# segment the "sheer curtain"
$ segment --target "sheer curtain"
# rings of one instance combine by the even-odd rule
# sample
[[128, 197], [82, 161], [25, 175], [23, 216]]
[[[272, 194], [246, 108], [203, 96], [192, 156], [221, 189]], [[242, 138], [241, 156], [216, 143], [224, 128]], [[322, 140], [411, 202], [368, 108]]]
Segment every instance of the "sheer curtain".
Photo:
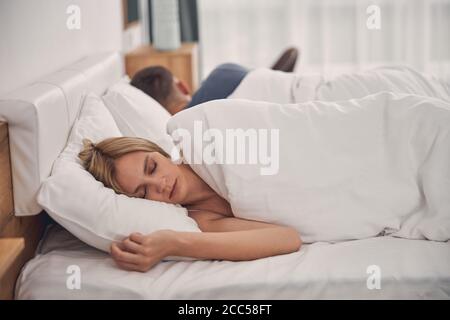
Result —
[[[282, 50], [289, 46], [301, 47], [302, 55], [295, 72], [322, 72], [329, 75], [360, 70], [374, 65], [402, 63], [422, 71], [450, 80], [450, 0], [261, 0], [199, 0], [199, 13], [201, 56], [201, 73], [203, 78], [218, 64], [225, 62], [235, 62], [251, 67], [270, 66]], [[372, 16], [373, 11], [366, 12], [370, 5], [376, 5], [380, 10], [380, 29], [369, 29], [366, 24], [368, 18]]]

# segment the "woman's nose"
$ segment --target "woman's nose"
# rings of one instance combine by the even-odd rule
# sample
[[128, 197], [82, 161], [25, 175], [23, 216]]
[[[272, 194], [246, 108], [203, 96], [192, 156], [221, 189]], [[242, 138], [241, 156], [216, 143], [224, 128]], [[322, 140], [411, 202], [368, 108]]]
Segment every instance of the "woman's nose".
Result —
[[159, 193], [163, 193], [166, 188], [167, 184], [167, 179], [163, 176], [159, 176], [161, 177], [148, 177], [146, 183], [151, 186], [153, 190]]

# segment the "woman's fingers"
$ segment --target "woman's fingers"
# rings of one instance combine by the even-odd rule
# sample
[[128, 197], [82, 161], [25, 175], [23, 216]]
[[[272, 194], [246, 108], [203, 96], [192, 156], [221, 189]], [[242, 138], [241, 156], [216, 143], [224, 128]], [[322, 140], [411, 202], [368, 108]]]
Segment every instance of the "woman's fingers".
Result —
[[120, 268], [131, 271], [138, 271], [138, 266], [134, 264], [122, 262], [117, 260], [115, 260], [116, 263]]
[[132, 233], [129, 238], [133, 241], [137, 243], [142, 244], [144, 242], [145, 238], [145, 236], [140, 233]]
[[144, 248], [139, 244], [133, 241], [129, 238], [127, 238], [122, 242], [124, 249], [130, 252], [140, 254], [144, 254]]
[[124, 269], [144, 272], [150, 269], [154, 265], [161, 260], [161, 259], [158, 249], [155, 253], [152, 248], [149, 248], [150, 243], [147, 238], [148, 237], [139, 233], [132, 233], [130, 237], [121, 242], [116, 242], [111, 245], [111, 255], [117, 264]]
[[114, 259], [125, 263], [138, 264], [140, 264], [142, 259], [136, 254], [128, 252], [124, 250], [123, 244], [113, 243], [111, 246], [111, 254]]
[[149, 267], [145, 265], [138, 265], [130, 263], [119, 261], [115, 260], [116, 264], [121, 268], [130, 271], [135, 271], [144, 272], [148, 271]]

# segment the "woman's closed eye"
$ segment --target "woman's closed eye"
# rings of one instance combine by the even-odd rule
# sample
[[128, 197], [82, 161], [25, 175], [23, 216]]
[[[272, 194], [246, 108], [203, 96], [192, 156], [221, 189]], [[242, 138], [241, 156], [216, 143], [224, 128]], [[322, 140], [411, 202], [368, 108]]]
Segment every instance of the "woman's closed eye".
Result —
[[[150, 175], [154, 173], [157, 167], [157, 163], [154, 161], [151, 162], [153, 163], [149, 165], [150, 160], [149, 160], [147, 156], [146, 161], [146, 163], [145, 168], [147, 172], [146, 171], [147, 176], [149, 173]], [[147, 186], [144, 186], [144, 193], [142, 197], [143, 199], [147, 198], [147, 194], [148, 194], [147, 190]]]
[[154, 161], [153, 166], [151, 170], [150, 174], [153, 174], [155, 171], [157, 167], [157, 163], [155, 162]]
[[157, 167], [157, 163], [154, 161], [149, 159], [148, 155], [146, 159], [145, 172], [146, 170], [145, 174], [153, 174], [155, 171]]

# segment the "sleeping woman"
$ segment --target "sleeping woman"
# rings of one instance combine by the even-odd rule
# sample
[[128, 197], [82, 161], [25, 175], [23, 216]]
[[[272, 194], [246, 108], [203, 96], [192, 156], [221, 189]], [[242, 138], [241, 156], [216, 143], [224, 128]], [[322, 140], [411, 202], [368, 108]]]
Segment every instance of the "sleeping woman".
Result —
[[234, 217], [230, 204], [221, 197], [186, 164], [174, 164], [167, 153], [154, 143], [140, 138], [120, 137], [107, 139], [95, 144], [87, 140], [79, 156], [85, 168], [98, 180], [116, 192], [128, 196], [181, 205], [187, 209], [189, 216], [195, 220], [202, 232], [180, 232], [169, 230], [160, 230], [147, 235], [134, 233], [121, 242], [112, 244], [111, 254], [116, 263], [124, 269], [145, 272], [167, 256], [181, 256], [202, 259], [230, 260], [234, 261], [255, 259], [294, 252], [300, 249], [302, 241], [298, 232], [293, 228], [285, 226], [243, 219]]
[[[368, 238], [383, 235], [413, 239], [450, 241], [450, 102], [435, 98], [382, 92], [363, 98], [335, 102], [315, 101], [288, 105], [244, 100], [215, 100], [178, 113], [169, 120], [167, 129], [174, 142], [178, 141], [176, 133], [187, 132], [187, 144], [182, 147], [184, 164], [175, 164], [160, 147], [146, 140], [137, 138], [111, 138], [95, 144], [87, 141], [79, 156], [85, 168], [98, 180], [119, 193], [134, 197], [182, 205], [203, 232], [158, 231], [147, 235], [133, 234], [123, 241], [112, 245], [111, 254], [122, 268], [145, 271], [167, 256], [181, 256], [202, 259], [233, 260], [249, 260], [294, 252], [304, 243], [323, 241], [333, 242]], [[189, 148], [196, 155], [208, 155], [213, 144], [215, 156], [236, 154], [233, 135], [227, 140], [229, 132], [254, 133], [255, 139], [238, 139], [243, 143], [252, 141], [256, 143], [239, 147], [241, 157], [245, 154], [261, 155], [270, 147], [272, 159], [276, 159], [276, 170], [268, 175], [259, 170], [268, 163], [265, 156], [260, 163], [219, 162], [211, 164], [209, 160], [198, 164], [190, 159]], [[196, 143], [197, 123], [205, 127], [203, 137], [214, 134], [214, 144]], [[268, 136], [267, 130], [278, 130], [274, 140], [264, 146]]]

